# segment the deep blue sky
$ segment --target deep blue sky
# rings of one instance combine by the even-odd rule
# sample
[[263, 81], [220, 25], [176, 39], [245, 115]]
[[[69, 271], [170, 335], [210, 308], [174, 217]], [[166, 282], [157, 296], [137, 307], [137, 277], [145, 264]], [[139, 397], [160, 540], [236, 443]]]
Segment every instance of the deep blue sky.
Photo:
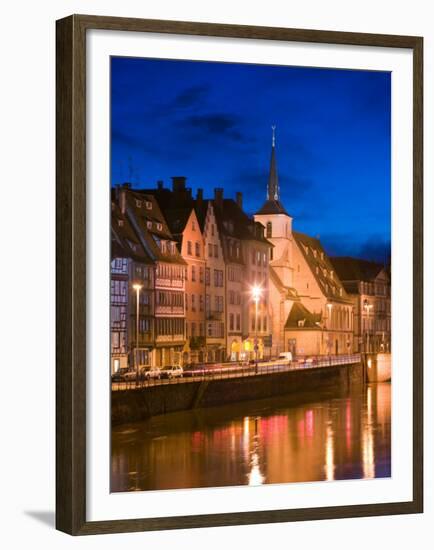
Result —
[[276, 150], [282, 202], [294, 220], [294, 229], [319, 237], [328, 253], [334, 255], [352, 255], [385, 262], [390, 252], [390, 73], [362, 71], [130, 58], [112, 58], [112, 184], [129, 181], [138, 186], [152, 187], [160, 178], [169, 187], [171, 176], [184, 175], [194, 191], [199, 187], [204, 188], [206, 196], [212, 196], [214, 187], [223, 187], [227, 196], [234, 196], [237, 190], [243, 191], [245, 210], [253, 214], [265, 200], [271, 143], [271, 125], [276, 124]]

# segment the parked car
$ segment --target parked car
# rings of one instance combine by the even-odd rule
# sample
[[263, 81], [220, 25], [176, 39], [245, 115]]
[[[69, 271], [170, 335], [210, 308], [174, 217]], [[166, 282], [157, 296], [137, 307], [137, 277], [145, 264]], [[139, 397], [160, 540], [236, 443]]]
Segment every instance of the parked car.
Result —
[[128, 381], [132, 381], [136, 380], [137, 373], [135, 369], [130, 369], [126, 371], [123, 376], [123, 380]]
[[140, 378], [146, 380], [155, 379], [160, 379], [161, 375], [161, 370], [159, 367], [155, 366], [150, 366], [152, 367], [142, 367], [140, 371]]
[[182, 367], [180, 366], [167, 366], [169, 367], [164, 367], [164, 368], [161, 372], [161, 377], [163, 378], [167, 378], [169, 379], [177, 377], [183, 377], [184, 372]]
[[112, 380], [112, 382], [119, 382], [125, 380], [125, 375], [128, 371], [128, 368], [120, 368], [119, 370], [112, 374], [111, 378]]

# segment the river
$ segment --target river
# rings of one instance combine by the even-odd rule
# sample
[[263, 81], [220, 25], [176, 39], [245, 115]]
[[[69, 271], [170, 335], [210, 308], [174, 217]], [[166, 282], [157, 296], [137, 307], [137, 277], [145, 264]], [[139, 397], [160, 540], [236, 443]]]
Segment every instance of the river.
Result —
[[201, 409], [158, 416], [143, 422], [114, 427], [112, 433], [112, 459], [111, 492], [243, 485], [384, 477], [391, 476], [391, 383], [380, 383], [355, 389], [344, 395], [331, 391], [299, 396], [297, 405], [284, 396], [209, 409]]

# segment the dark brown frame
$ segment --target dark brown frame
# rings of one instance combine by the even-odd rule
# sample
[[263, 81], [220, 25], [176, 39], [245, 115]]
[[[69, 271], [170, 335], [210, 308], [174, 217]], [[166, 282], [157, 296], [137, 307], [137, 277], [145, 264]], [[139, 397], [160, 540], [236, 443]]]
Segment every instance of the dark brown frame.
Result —
[[[57, 268], [56, 383], [56, 529], [75, 535], [266, 523], [416, 513], [423, 512], [423, 197], [423, 39], [418, 37], [217, 24], [75, 15], [57, 21], [56, 34], [56, 132], [56, 176]], [[413, 192], [414, 200], [413, 215], [414, 275], [413, 351], [413, 500], [406, 502], [249, 512], [86, 522], [86, 200], [86, 33], [87, 29], [98, 29], [257, 39], [400, 48], [413, 50]]]

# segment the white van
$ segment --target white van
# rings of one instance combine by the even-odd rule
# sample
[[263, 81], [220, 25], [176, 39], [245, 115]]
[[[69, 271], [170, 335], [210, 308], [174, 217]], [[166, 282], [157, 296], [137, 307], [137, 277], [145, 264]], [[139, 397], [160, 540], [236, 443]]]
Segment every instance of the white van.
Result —
[[284, 363], [291, 363], [292, 361], [292, 353], [290, 352], [281, 352], [279, 355], [279, 361], [281, 361]]

